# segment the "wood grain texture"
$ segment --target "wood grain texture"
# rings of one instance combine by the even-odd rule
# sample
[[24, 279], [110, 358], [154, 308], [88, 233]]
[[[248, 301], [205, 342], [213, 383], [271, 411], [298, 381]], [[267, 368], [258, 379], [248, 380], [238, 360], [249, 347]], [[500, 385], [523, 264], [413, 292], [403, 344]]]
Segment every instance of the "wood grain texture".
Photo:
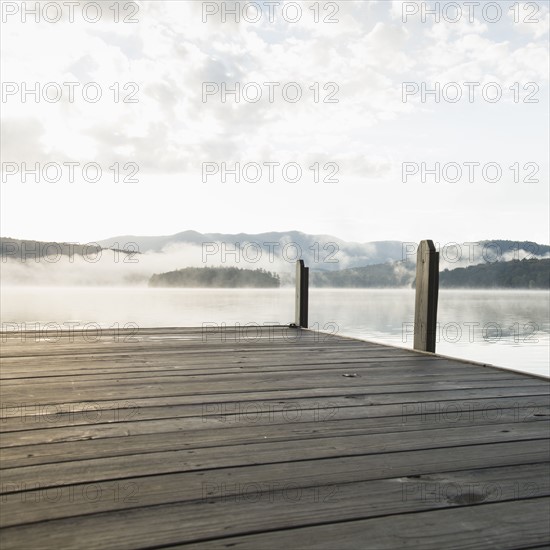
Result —
[[86, 341], [84, 334], [4, 334], [1, 376], [1, 549], [54, 548], [369, 548], [499, 548], [544, 547], [550, 544], [548, 517], [550, 490], [550, 388], [548, 380], [491, 367], [289, 327], [266, 327], [250, 335], [235, 327], [209, 332], [197, 327], [104, 332], [97, 341]]

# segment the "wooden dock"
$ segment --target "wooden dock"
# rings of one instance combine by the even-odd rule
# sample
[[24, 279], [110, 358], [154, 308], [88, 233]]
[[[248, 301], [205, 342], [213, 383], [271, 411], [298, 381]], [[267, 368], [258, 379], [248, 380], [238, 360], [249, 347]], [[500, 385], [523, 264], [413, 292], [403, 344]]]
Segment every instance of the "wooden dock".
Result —
[[135, 335], [105, 331], [98, 337], [83, 333], [34, 335], [3, 334], [1, 450], [1, 549], [135, 549], [139, 548], [340, 549], [547, 548], [550, 543], [550, 400], [548, 380], [458, 360], [295, 328], [265, 327], [260, 330], [182, 328], [141, 330]]

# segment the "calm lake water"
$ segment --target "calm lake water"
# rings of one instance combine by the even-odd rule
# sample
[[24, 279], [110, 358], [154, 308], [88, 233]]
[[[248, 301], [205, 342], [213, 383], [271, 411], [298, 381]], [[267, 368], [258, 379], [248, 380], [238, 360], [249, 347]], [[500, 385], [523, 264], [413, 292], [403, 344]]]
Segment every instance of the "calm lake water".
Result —
[[[247, 289], [232, 290], [174, 289], [79, 287], [2, 287], [0, 314], [3, 330], [22, 328], [30, 330], [52, 323], [49, 328], [69, 328], [73, 324], [96, 323], [103, 327], [131, 325], [140, 327], [185, 326], [201, 326], [205, 323], [218, 324], [287, 324], [294, 321], [294, 289], [259, 290]], [[437, 353], [468, 359], [549, 377], [550, 326], [550, 294], [545, 291], [441, 291], [439, 299], [439, 337]], [[347, 289], [336, 290], [312, 289], [310, 293], [310, 328], [408, 348], [412, 347], [412, 325], [414, 313], [414, 291], [406, 289], [393, 290]]]

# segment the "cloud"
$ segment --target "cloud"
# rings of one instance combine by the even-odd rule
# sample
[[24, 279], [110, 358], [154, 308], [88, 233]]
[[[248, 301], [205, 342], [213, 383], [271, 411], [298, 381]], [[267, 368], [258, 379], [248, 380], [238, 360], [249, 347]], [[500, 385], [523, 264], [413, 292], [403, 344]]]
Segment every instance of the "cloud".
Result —
[[[483, 112], [483, 132], [473, 131], [472, 105], [427, 105], [414, 100], [404, 103], [401, 96], [402, 82], [498, 81], [506, 91], [514, 83], [537, 82], [540, 98], [546, 97], [548, 56], [547, 42], [548, 8], [540, 3], [539, 24], [513, 23], [512, 11], [497, 24], [489, 24], [478, 15], [473, 23], [420, 23], [418, 17], [404, 24], [401, 19], [402, 2], [338, 1], [337, 24], [313, 21], [317, 2], [299, 2], [304, 15], [298, 24], [286, 23], [279, 15], [272, 24], [265, 17], [259, 22], [222, 23], [219, 17], [202, 23], [202, 2], [139, 2], [139, 24], [115, 24], [107, 19], [96, 24], [69, 23], [66, 18], [55, 24], [19, 24], [13, 20], [3, 25], [2, 62], [4, 80], [19, 83], [78, 82], [75, 101], [70, 102], [65, 89], [61, 102], [21, 101], [20, 94], [9, 98], [3, 111], [4, 160], [100, 162], [104, 166], [133, 161], [148, 178], [146, 192], [133, 188], [129, 197], [107, 185], [99, 194], [103, 208], [119, 208], [105, 223], [143, 223], [152, 207], [159, 212], [160, 233], [183, 216], [175, 203], [189, 201], [185, 226], [198, 227], [206, 218], [195, 205], [209, 203], [209, 214], [229, 231], [244, 219], [262, 230], [299, 217], [299, 204], [307, 200], [318, 217], [308, 229], [346, 227], [351, 215], [354, 229], [370, 237], [374, 227], [385, 228], [383, 215], [373, 205], [373, 197], [389, 205], [401, 220], [424, 207], [424, 188], [396, 188], [395, 170], [404, 154], [411, 160], [441, 161], [436, 156], [471, 149], [489, 157], [496, 151], [508, 163], [510, 139], [502, 130], [502, 121], [514, 117], [514, 131], [521, 135], [513, 149], [519, 160], [532, 161], [532, 152], [547, 140], [545, 128], [531, 121], [545, 119], [546, 102], [529, 106], [529, 118], [516, 116], [525, 105], [514, 106], [510, 91], [505, 101], [515, 112], [490, 107]], [[325, 193], [311, 183], [299, 189], [278, 190], [283, 199], [242, 188], [217, 191], [201, 188], [200, 174], [202, 162], [285, 162], [291, 160], [303, 163], [305, 170], [315, 162], [339, 162], [352, 190]], [[202, 101], [204, 82], [235, 84], [259, 83], [265, 93], [260, 101], [221, 101], [220, 94]], [[68, 232], [72, 201], [85, 204], [88, 189], [59, 193], [57, 187], [39, 197], [64, 212]], [[434, 204], [446, 204], [451, 196], [455, 210], [469, 211], [472, 202], [465, 192], [447, 190]], [[88, 80], [99, 83], [103, 95], [96, 104], [82, 100], [82, 89]], [[303, 98], [295, 103], [281, 99], [283, 85], [295, 81], [301, 86]], [[540, 220], [547, 190], [541, 186], [528, 192], [536, 196]], [[517, 212], [517, 200], [512, 193], [500, 196], [507, 211]], [[264, 82], [278, 82], [275, 102], [270, 104]], [[258, 205], [271, 200], [273, 213], [264, 212], [251, 222]], [[138, 103], [127, 103], [134, 82]], [[9, 200], [23, 192], [9, 189], [2, 191]], [[22, 215], [12, 215], [9, 223], [21, 223]], [[487, 145], [482, 151], [473, 146], [477, 139]], [[333, 90], [338, 103], [325, 102]], [[35, 228], [47, 225], [38, 215]], [[367, 219], [362, 205], [371, 203]], [[441, 209], [440, 226], [448, 217]], [[110, 226], [105, 235], [121, 229]], [[495, 158], [466, 159], [484, 162]], [[407, 228], [419, 223], [408, 219]], [[134, 208], [121, 212], [129, 202]], [[120, 11], [129, 3], [118, 2]]]
[[540, 39], [548, 35], [550, 26], [550, 11], [548, 3], [538, 2], [518, 2], [514, 4], [513, 9], [508, 10], [507, 15], [510, 20], [519, 32], [530, 36], [536, 40]]

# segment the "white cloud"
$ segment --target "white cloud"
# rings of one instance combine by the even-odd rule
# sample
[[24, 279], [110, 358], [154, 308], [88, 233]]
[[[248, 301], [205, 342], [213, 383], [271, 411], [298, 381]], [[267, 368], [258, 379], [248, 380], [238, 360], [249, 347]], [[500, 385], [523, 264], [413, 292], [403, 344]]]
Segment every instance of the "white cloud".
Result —
[[548, 35], [550, 27], [550, 10], [547, 2], [514, 2], [513, 9], [508, 10], [507, 14], [510, 20], [518, 31], [527, 35], [531, 35], [533, 39], [539, 39]]
[[[538, 24], [513, 24], [512, 11], [495, 27], [477, 17], [473, 24], [464, 19], [459, 23], [401, 23], [402, 2], [338, 2], [337, 24], [314, 23], [312, 9], [316, 2], [301, 2], [304, 18], [295, 25], [278, 18], [274, 22], [223, 24], [217, 17], [202, 23], [202, 2], [154, 2], [140, 2], [139, 24], [95, 23], [18, 24], [15, 20], [3, 25], [2, 52], [3, 79], [12, 82], [98, 81], [104, 96], [95, 104], [84, 102], [78, 90], [76, 102], [37, 103], [12, 97], [3, 105], [3, 159], [11, 161], [75, 161], [138, 162], [141, 175], [154, 174], [155, 187], [177, 175], [200, 201], [204, 190], [197, 187], [202, 162], [296, 161], [308, 166], [315, 160], [341, 162], [349, 175], [346, 184], [370, 182], [369, 178], [391, 181], [404, 153], [419, 159], [469, 146], [463, 136], [472, 131], [471, 105], [440, 105], [401, 101], [402, 82], [497, 81], [506, 89], [515, 82], [538, 82], [540, 103], [529, 111], [545, 115], [548, 59], [547, 41], [548, 9], [541, 4]], [[203, 82], [229, 83], [280, 82], [274, 104], [264, 99], [256, 103], [222, 103], [218, 96], [203, 103], [201, 95]], [[323, 205], [314, 187], [304, 187], [319, 212], [338, 208], [338, 221], [344, 229], [349, 197], [336, 195], [329, 206]], [[515, 148], [519, 159], [531, 160], [532, 145], [547, 139], [542, 124]], [[305, 98], [294, 104], [280, 100], [281, 85], [294, 81], [301, 85]], [[114, 103], [112, 85], [119, 81], [121, 98], [128, 96], [124, 83], [139, 84], [138, 103]], [[134, 192], [132, 199], [138, 212], [146, 211], [152, 199], [149, 193]], [[507, 112], [486, 111], [483, 130], [489, 132]], [[321, 102], [331, 89], [322, 86], [330, 81], [338, 84], [337, 104]], [[234, 188], [234, 199], [246, 213], [253, 200]], [[216, 209], [216, 219], [230, 227], [235, 216]], [[487, 144], [510, 138], [496, 131], [487, 134]], [[320, 84], [321, 101], [314, 104], [311, 84]], [[199, 224], [199, 212], [189, 212], [190, 219], [180, 227]], [[279, 222], [276, 216], [265, 215], [266, 230]], [[6, 198], [19, 196], [15, 189], [4, 189]], [[513, 210], [514, 196], [503, 198]], [[104, 197], [118, 194], [105, 187]], [[543, 199], [545, 191], [529, 189]], [[506, 108], [516, 108], [508, 96]]]

